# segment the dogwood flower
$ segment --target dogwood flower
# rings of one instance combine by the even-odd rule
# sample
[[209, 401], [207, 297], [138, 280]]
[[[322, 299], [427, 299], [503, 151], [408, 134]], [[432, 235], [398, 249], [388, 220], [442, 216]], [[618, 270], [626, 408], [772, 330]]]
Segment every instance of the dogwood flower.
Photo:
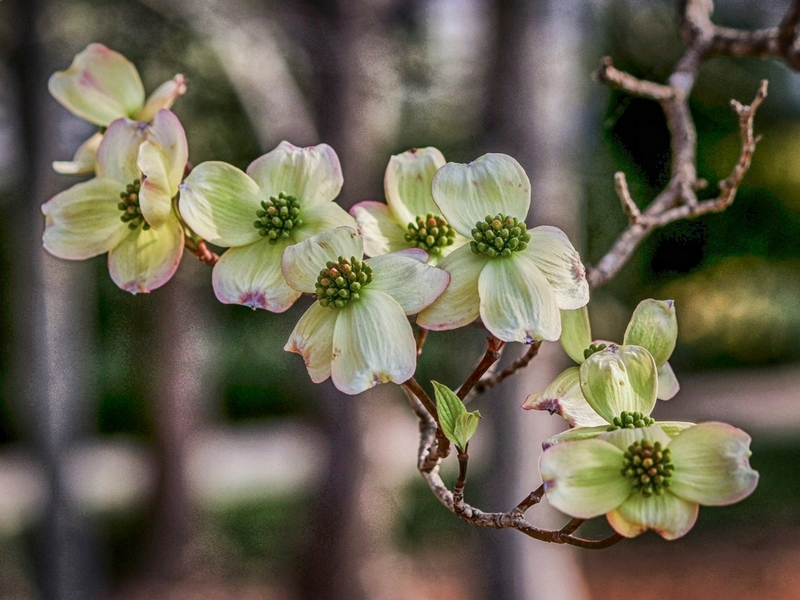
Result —
[[[673, 300], [664, 301], [645, 299], [637, 306], [626, 329], [622, 346], [632, 345], [644, 347], [654, 357], [657, 369], [657, 398], [663, 400], [671, 399], [679, 391], [679, 384], [670, 365], [667, 361], [673, 352], [677, 338], [677, 323]], [[561, 415], [572, 427], [601, 425], [604, 421], [587, 403], [579, 386], [580, 376], [578, 367], [570, 367], [563, 372], [542, 392], [530, 394], [522, 406], [526, 409], [544, 410]], [[590, 324], [587, 311], [584, 307], [573, 311], [561, 311], [562, 329], [561, 344], [569, 356], [580, 365], [594, 351], [605, 348], [612, 343], [598, 340], [592, 341]]]
[[656, 363], [652, 355], [643, 347], [630, 345], [618, 346], [613, 344], [590, 355], [579, 368], [578, 389], [569, 391], [576, 396], [581, 395], [582, 405], [576, 402], [572, 407], [577, 418], [582, 424], [550, 438], [542, 444], [546, 448], [565, 441], [592, 438], [611, 429], [645, 427], [655, 423], [673, 437], [683, 430], [695, 424], [686, 422], [657, 422], [650, 416], [656, 403], [657, 391]]
[[[148, 123], [160, 109], [169, 109], [177, 98], [186, 91], [186, 78], [178, 73], [173, 79], [163, 83], [145, 100], [145, 92], [138, 72], [133, 64], [122, 55], [98, 43], [93, 43], [76, 55], [68, 69], [54, 73], [49, 79], [48, 86], [51, 95], [70, 112], [83, 119], [104, 128], [117, 119], [125, 118]], [[54, 170], [63, 174], [84, 174], [93, 172], [95, 168], [95, 158], [103, 133], [96, 133], [80, 146], [72, 161], [58, 161], [53, 163]]]
[[448, 163], [438, 170], [432, 181], [432, 195], [444, 218], [459, 234], [472, 239], [471, 243], [454, 250], [437, 265], [451, 275], [450, 285], [432, 305], [420, 313], [416, 322], [427, 329], [444, 330], [464, 326], [480, 316], [487, 329], [500, 340], [532, 343], [537, 340], [557, 340], [561, 333], [560, 309], [578, 309], [589, 301], [589, 289], [580, 257], [563, 232], [555, 227], [537, 227], [529, 231], [523, 221], [530, 207], [530, 182], [524, 170], [512, 157], [501, 154], [488, 154], [468, 164]]
[[222, 303], [231, 303], [278, 312], [286, 311], [300, 296], [300, 292], [288, 285], [281, 271], [281, 256], [285, 249], [326, 230], [339, 226], [356, 227], [353, 218], [333, 201], [340, 191], [343, 181], [338, 157], [332, 148], [325, 144], [299, 149], [284, 140], [273, 150], [252, 162], [245, 173], [233, 166], [222, 162], [206, 162], [195, 167], [181, 186], [180, 213], [189, 227], [210, 243], [228, 248], [213, 268], [212, 283], [216, 296]]
[[431, 181], [437, 170], [445, 164], [445, 159], [437, 148], [429, 147], [420, 149], [413, 149], [391, 157], [385, 172], [384, 185], [387, 204], [373, 201], [366, 201], [355, 204], [349, 211], [358, 224], [359, 232], [364, 239], [365, 255], [375, 256], [408, 248], [421, 248], [429, 254], [429, 264], [435, 264], [454, 250], [467, 243], [467, 239], [455, 231], [442, 216], [431, 195]]
[[696, 522], [700, 504], [710, 506], [728, 505], [744, 499], [755, 489], [759, 475], [748, 465], [750, 437], [738, 428], [723, 423], [711, 422], [693, 426], [681, 432], [673, 439], [657, 426], [618, 430], [603, 434], [594, 439], [567, 442], [548, 448], [541, 457], [539, 465], [548, 502], [557, 509], [574, 517], [586, 519], [605, 514], [613, 530], [626, 537], [633, 537], [652, 529], [668, 541], [684, 536]]
[[297, 323], [284, 349], [302, 355], [312, 381], [319, 383], [331, 377], [335, 386], [346, 394], [357, 394], [378, 384], [390, 381], [401, 383], [412, 377], [416, 367], [417, 352], [413, 333], [406, 315], [415, 314], [430, 304], [446, 287], [449, 281], [448, 273], [426, 264], [428, 256], [422, 249], [409, 249], [362, 260], [364, 241], [352, 227], [338, 227], [286, 248], [282, 260], [282, 269], [288, 283], [298, 291], [317, 295], [317, 299]]
[[172, 199], [177, 193], [188, 157], [188, 149], [183, 128], [175, 115], [165, 109], [157, 112], [150, 125], [120, 118], [109, 125], [97, 152], [97, 177], [75, 185], [54, 197], [41, 207], [46, 219], [43, 240], [44, 248], [59, 258], [79, 260], [107, 252], [111, 279], [121, 288], [132, 293], [148, 292], [161, 286], [172, 277], [181, 259], [184, 245], [184, 230], [172, 207]]

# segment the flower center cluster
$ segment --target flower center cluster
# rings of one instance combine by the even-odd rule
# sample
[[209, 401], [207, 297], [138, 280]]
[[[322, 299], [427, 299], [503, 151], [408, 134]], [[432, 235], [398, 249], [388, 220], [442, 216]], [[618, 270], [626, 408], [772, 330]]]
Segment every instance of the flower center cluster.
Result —
[[630, 429], [647, 427], [655, 423], [654, 419], [639, 412], [633, 412], [623, 411], [619, 417], [614, 417], [612, 424], [608, 427], [608, 431], [612, 431], [624, 428]]
[[510, 256], [513, 251], [523, 251], [530, 240], [530, 235], [526, 230], [526, 224], [513, 217], [499, 214], [493, 217], [487, 216], [484, 221], [478, 221], [471, 233], [474, 241], [469, 242], [472, 252], [476, 254], [483, 254], [493, 257], [501, 256], [505, 257]]
[[253, 224], [261, 236], [267, 237], [270, 244], [275, 244], [281, 238], [287, 238], [291, 230], [295, 227], [302, 225], [302, 221], [299, 217], [300, 211], [300, 203], [296, 197], [280, 192], [277, 197], [272, 196], [267, 200], [261, 202], [262, 208], [256, 212], [258, 219]]
[[670, 461], [670, 450], [662, 447], [660, 442], [650, 443], [643, 440], [632, 444], [624, 455], [622, 474], [634, 480], [636, 488], [646, 497], [653, 495], [661, 495], [664, 489], [669, 487], [669, 479], [674, 468]]
[[592, 354], [599, 352], [607, 348], [606, 344], [602, 343], [598, 345], [591, 343], [588, 348], [584, 349], [583, 353], [584, 355], [584, 359], [588, 359]]
[[120, 218], [122, 222], [128, 224], [129, 229], [136, 230], [141, 224], [144, 230], [148, 230], [150, 226], [145, 220], [142, 214], [139, 202], [139, 194], [141, 183], [139, 179], [135, 179], [132, 183], [127, 185], [125, 190], [119, 193], [121, 200], [118, 204], [118, 209], [122, 211]]
[[416, 216], [415, 223], [408, 223], [407, 231], [404, 239], [414, 247], [420, 248], [432, 255], [436, 255], [440, 254], [443, 248], [453, 244], [456, 236], [456, 232], [443, 217], [430, 213], [425, 216]]
[[354, 257], [349, 260], [341, 255], [337, 261], [330, 261], [326, 263], [326, 268], [321, 271], [317, 279], [315, 286], [317, 298], [322, 306], [333, 308], [342, 308], [352, 301], [359, 299], [361, 289], [373, 280], [372, 269], [362, 261]]

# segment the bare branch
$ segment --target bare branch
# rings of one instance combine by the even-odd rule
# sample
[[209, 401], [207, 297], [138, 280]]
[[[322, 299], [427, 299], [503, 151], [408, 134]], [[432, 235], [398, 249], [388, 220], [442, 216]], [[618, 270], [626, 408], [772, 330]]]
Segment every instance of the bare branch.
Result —
[[529, 346], [525, 354], [521, 357], [517, 359], [508, 367], [504, 369], [498, 374], [488, 378], [480, 380], [474, 387], [475, 394], [480, 394], [497, 385], [518, 371], [526, 367], [538, 354], [542, 341], [537, 341]]
[[635, 225], [641, 222], [641, 213], [638, 207], [633, 200], [629, 191], [625, 175], [622, 171], [615, 174], [615, 189], [622, 204], [623, 211], [629, 218], [631, 224]]
[[670, 99], [674, 97], [675, 93], [671, 87], [647, 81], [641, 80], [627, 73], [617, 70], [613, 65], [613, 60], [609, 57], [604, 57], [601, 61], [601, 66], [595, 74], [596, 79], [613, 87], [634, 95], [659, 101]]
[[459, 389], [457, 395], [462, 401], [483, 376], [486, 372], [500, 357], [500, 351], [503, 347], [505, 343], [491, 335], [487, 340], [487, 348], [483, 358], [478, 365]]

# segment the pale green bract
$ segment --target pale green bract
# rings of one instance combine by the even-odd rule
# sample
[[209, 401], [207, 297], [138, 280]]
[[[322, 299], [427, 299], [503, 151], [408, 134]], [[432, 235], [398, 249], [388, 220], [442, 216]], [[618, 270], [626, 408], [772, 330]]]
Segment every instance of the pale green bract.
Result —
[[[92, 43], [76, 55], [68, 69], [54, 73], [49, 79], [48, 88], [52, 96], [68, 110], [77, 116], [101, 127], [106, 127], [113, 121], [122, 117], [142, 122], [150, 122], [160, 109], [169, 109], [177, 98], [186, 91], [186, 78], [179, 74], [163, 83], [147, 98], [138, 72], [133, 64], [122, 55], [98, 43]], [[96, 154], [103, 135], [97, 132], [79, 147], [72, 161], [57, 161], [53, 163], [54, 170], [62, 174], [78, 175], [92, 173], [96, 166]]]
[[[695, 523], [700, 505], [720, 506], [738, 502], [752, 493], [758, 483], [758, 473], [748, 465], [750, 437], [738, 428], [722, 423], [711, 422], [696, 425], [682, 431], [673, 439], [657, 426], [633, 429], [623, 429], [602, 434], [593, 439], [565, 442], [549, 448], [543, 453], [539, 464], [548, 502], [560, 511], [577, 518], [586, 519], [605, 514], [614, 530], [625, 537], [633, 537], [652, 529], [667, 540], [679, 538], [688, 532]], [[647, 455], [653, 462], [631, 463], [632, 450], [638, 444], [645, 447], [657, 444]], [[656, 469], [659, 463], [671, 465], [666, 469]]]
[[[657, 369], [657, 399], [668, 400], [676, 395], [680, 386], [668, 361], [677, 341], [677, 322], [673, 300], [645, 299], [637, 306], [627, 327], [623, 344], [641, 346], [653, 355]], [[524, 409], [546, 410], [552, 414], [556, 413], [563, 417], [572, 427], [585, 426], [601, 426], [607, 421], [588, 406], [579, 385], [579, 367], [571, 367], [560, 374], [544, 391], [530, 394], [522, 405]], [[605, 347], [613, 344], [592, 339], [590, 323], [586, 306], [576, 310], [561, 311], [562, 332], [561, 343], [568, 355], [580, 366], [586, 359], [586, 355], [594, 349]]]
[[367, 201], [357, 203], [349, 210], [357, 223], [359, 232], [364, 239], [365, 255], [374, 256], [418, 246], [429, 253], [429, 264], [435, 264], [453, 251], [467, 243], [467, 239], [442, 222], [440, 212], [431, 195], [431, 182], [435, 174], [446, 162], [442, 154], [437, 148], [430, 147], [410, 150], [391, 157], [385, 171], [384, 186], [387, 203]]
[[[412, 377], [416, 368], [417, 349], [412, 329], [406, 315], [415, 314], [430, 304], [446, 287], [449, 281], [448, 273], [426, 264], [428, 254], [418, 249], [409, 249], [366, 259], [362, 262], [371, 270], [372, 279], [359, 290], [358, 298], [338, 307], [315, 301], [298, 322], [283, 349], [302, 355], [312, 381], [319, 383], [330, 377], [337, 388], [348, 394], [358, 394], [378, 384], [390, 381], [401, 384]], [[323, 271], [340, 258], [361, 260], [363, 256], [363, 240], [352, 227], [338, 227], [286, 248], [282, 260], [282, 271], [289, 285], [299, 293], [317, 294], [319, 280]]]
[[[327, 144], [301, 148], [284, 141], [273, 150], [252, 162], [245, 173], [229, 164], [221, 162], [206, 162], [197, 166], [181, 185], [180, 214], [193, 231], [211, 243], [228, 249], [213, 268], [212, 282], [216, 297], [223, 303], [239, 304], [280, 313], [288, 309], [301, 294], [287, 283], [281, 271], [281, 256], [285, 249], [327, 230], [340, 226], [356, 227], [353, 218], [334, 202], [343, 182], [341, 169], [337, 155]], [[279, 225], [272, 225], [268, 214], [274, 207]], [[298, 205], [297, 214], [292, 216], [288, 204]], [[280, 205], [286, 203], [286, 215], [282, 216]]]
[[108, 252], [109, 271], [113, 281], [121, 288], [132, 293], [148, 292], [161, 286], [172, 277], [181, 259], [184, 246], [183, 228], [172, 206], [188, 158], [188, 149], [183, 129], [177, 117], [166, 109], [161, 109], [149, 124], [119, 118], [109, 125], [97, 152], [97, 177], [74, 186], [54, 197], [41, 207], [45, 217], [43, 244], [47, 251], [60, 258], [78, 260]]
[[[518, 228], [512, 219], [525, 220], [530, 204], [530, 183], [524, 170], [512, 157], [501, 154], [487, 154], [468, 164], [448, 163], [439, 169], [432, 180], [432, 196], [442, 215], [461, 236], [476, 239], [474, 252], [471, 244], [462, 246], [443, 259], [437, 266], [451, 274], [451, 282], [446, 291], [428, 308], [418, 315], [418, 323], [423, 327], [434, 330], [454, 329], [468, 324], [480, 316], [485, 327], [500, 340], [530, 344], [538, 340], [557, 340], [561, 333], [560, 309], [578, 309], [589, 301], [589, 289], [580, 257], [564, 233], [557, 228], [542, 226], [526, 231], [523, 224]], [[487, 225], [491, 226], [489, 240], [485, 231]]]

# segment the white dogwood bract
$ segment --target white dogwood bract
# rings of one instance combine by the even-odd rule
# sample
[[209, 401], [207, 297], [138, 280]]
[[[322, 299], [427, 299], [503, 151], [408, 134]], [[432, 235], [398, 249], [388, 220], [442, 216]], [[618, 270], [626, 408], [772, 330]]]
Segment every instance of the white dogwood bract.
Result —
[[455, 250], [437, 265], [451, 275], [451, 283], [443, 295], [419, 315], [418, 324], [429, 329], [444, 330], [464, 326], [480, 316], [487, 329], [500, 340], [532, 343], [537, 340], [557, 340], [561, 333], [560, 309], [576, 309], [588, 303], [589, 290], [580, 256], [562, 231], [553, 227], [542, 226], [527, 231], [523, 222], [530, 206], [530, 183], [525, 172], [516, 160], [504, 154], [487, 154], [468, 164], [448, 163], [438, 170], [432, 181], [432, 195], [443, 216], [458, 233], [474, 241]]
[[[171, 108], [175, 100], [186, 91], [186, 80], [180, 73], [162, 84], [147, 98], [137, 69], [127, 58], [99, 43], [92, 43], [75, 56], [69, 68], [55, 73], [49, 79], [48, 88], [52, 96], [63, 106], [75, 115], [100, 127], [106, 127], [118, 118], [128, 118], [135, 121], [148, 122], [153, 119], [159, 110]], [[97, 132], [80, 146], [72, 161], [57, 161], [53, 163], [54, 170], [60, 173], [77, 175], [91, 173], [95, 168], [95, 156], [103, 134]]]
[[176, 116], [166, 109], [161, 109], [149, 124], [119, 118], [109, 125], [97, 152], [97, 177], [75, 185], [57, 195], [41, 207], [45, 217], [44, 248], [59, 258], [78, 260], [108, 252], [109, 270], [113, 281], [121, 288], [132, 293], [148, 292], [161, 286], [172, 277], [181, 259], [184, 246], [183, 228], [172, 207], [172, 199], [176, 193], [189, 155], [184, 130]]
[[[414, 314], [430, 304], [448, 286], [448, 273], [428, 265], [426, 252], [418, 249], [410, 249], [366, 259], [363, 263], [371, 273], [371, 281], [359, 287], [357, 299], [350, 295], [346, 304], [340, 307], [322, 304], [318, 299], [301, 318], [291, 335], [284, 349], [302, 355], [312, 380], [318, 383], [330, 377], [338, 389], [349, 394], [357, 394], [378, 384], [390, 381], [401, 384], [414, 375], [417, 354], [414, 336], [406, 315]], [[299, 292], [318, 293], [321, 272], [333, 261], [359, 263], [363, 256], [363, 240], [353, 228], [338, 227], [287, 248], [283, 255], [282, 268], [287, 281]]]
[[[281, 271], [281, 255], [286, 248], [324, 231], [340, 226], [356, 226], [353, 218], [333, 201], [341, 189], [343, 179], [338, 157], [332, 148], [325, 144], [301, 148], [284, 141], [273, 150], [252, 162], [246, 173], [224, 162], [206, 162], [197, 166], [181, 185], [180, 214], [191, 229], [211, 243], [228, 248], [214, 267], [212, 281], [216, 296], [221, 302], [237, 304], [279, 312], [287, 310], [300, 296], [300, 292], [288, 285]], [[298, 207], [293, 217], [291, 205]]]

